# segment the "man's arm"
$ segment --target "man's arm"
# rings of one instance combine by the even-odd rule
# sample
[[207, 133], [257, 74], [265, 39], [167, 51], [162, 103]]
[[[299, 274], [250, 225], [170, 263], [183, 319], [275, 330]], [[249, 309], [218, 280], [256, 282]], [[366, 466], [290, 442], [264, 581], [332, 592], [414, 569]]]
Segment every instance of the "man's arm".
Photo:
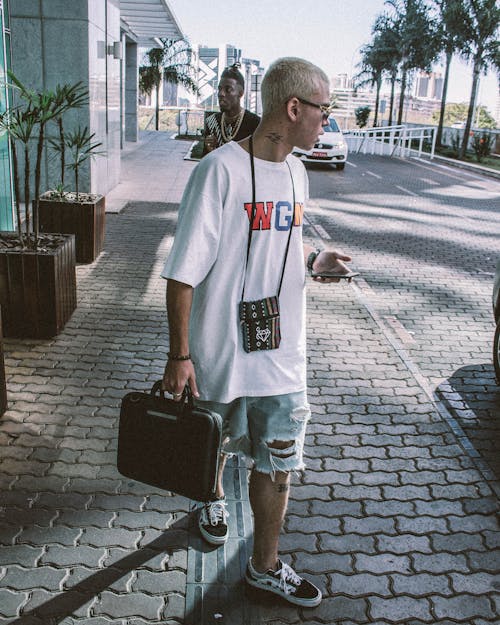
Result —
[[170, 342], [170, 351], [163, 378], [163, 389], [173, 394], [175, 400], [179, 400], [185, 387], [188, 383], [195, 398], [199, 396], [194, 368], [191, 359], [184, 359], [190, 354], [189, 345], [189, 323], [193, 294], [193, 288], [189, 285], [169, 279], [167, 283], [166, 297]]
[[[305, 262], [308, 263], [312, 260], [312, 268], [314, 272], [319, 273], [322, 271], [333, 271], [340, 274], [347, 273], [350, 271], [343, 261], [348, 262], [352, 260], [350, 256], [345, 255], [333, 250], [324, 250], [320, 251], [308, 244], [303, 244]], [[313, 279], [320, 282], [339, 282], [339, 278], [322, 278], [318, 277]]]

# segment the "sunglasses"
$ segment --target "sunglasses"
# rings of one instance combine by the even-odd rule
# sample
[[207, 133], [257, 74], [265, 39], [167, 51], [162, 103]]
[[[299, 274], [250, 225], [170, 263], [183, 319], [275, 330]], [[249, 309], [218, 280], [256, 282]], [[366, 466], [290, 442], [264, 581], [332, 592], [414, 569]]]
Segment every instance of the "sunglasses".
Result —
[[329, 116], [333, 109], [333, 107], [329, 104], [318, 104], [296, 96], [297, 100], [302, 103], [313, 107], [319, 109], [322, 113], [323, 121], [327, 121]]

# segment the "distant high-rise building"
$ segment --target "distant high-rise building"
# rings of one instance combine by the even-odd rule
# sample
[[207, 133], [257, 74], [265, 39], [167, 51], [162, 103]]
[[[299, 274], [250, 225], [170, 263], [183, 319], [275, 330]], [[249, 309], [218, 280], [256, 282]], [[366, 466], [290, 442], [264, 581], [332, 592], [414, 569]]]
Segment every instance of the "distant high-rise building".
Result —
[[422, 71], [420, 71], [416, 78], [414, 90], [414, 94], [417, 98], [441, 100], [443, 91], [443, 80], [441, 74], [433, 72], [430, 73]]

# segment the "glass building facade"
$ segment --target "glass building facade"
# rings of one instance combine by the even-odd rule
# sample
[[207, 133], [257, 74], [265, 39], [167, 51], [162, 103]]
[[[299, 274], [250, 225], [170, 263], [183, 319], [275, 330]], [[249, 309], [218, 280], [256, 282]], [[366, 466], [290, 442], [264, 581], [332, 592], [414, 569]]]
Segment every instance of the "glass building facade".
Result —
[[[13, 230], [13, 206], [12, 199], [13, 195], [11, 169], [11, 160], [8, 139], [6, 133], [0, 133], [0, 230]], [[0, 0], [0, 114], [6, 110], [8, 105], [7, 72], [10, 68], [10, 29], [8, 0]]]

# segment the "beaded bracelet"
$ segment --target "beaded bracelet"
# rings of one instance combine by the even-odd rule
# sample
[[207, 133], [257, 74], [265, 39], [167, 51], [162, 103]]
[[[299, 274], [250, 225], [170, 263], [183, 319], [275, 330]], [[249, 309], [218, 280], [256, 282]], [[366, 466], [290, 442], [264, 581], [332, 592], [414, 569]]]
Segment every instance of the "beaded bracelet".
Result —
[[169, 360], [174, 361], [184, 361], [191, 360], [191, 356], [189, 353], [186, 355], [172, 355], [170, 351], [167, 353]]

